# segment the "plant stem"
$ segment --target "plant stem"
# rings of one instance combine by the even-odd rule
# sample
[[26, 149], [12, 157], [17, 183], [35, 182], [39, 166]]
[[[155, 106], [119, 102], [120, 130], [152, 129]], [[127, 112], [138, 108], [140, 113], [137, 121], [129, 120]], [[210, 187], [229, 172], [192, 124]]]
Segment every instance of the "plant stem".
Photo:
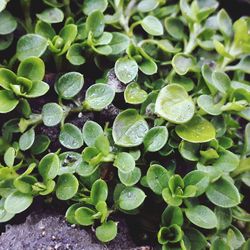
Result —
[[65, 13], [67, 17], [72, 16], [72, 14], [70, 6], [70, 0], [64, 0], [65, 9]]
[[33, 29], [32, 20], [30, 14], [30, 12], [31, 0], [21, 0], [21, 4], [23, 9], [25, 22], [26, 29], [28, 32], [29, 33], [33, 33]]

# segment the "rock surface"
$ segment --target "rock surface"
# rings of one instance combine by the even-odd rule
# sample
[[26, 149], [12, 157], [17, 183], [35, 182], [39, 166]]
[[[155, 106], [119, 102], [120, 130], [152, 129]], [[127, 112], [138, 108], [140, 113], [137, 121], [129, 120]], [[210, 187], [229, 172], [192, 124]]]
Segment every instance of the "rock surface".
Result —
[[9, 226], [6, 227], [6, 232], [0, 236], [0, 250], [125, 250], [140, 249], [147, 250], [150, 248], [136, 248], [128, 232], [127, 224], [121, 219], [119, 223], [119, 230], [117, 238], [109, 244], [100, 244], [95, 238], [91, 229], [85, 229], [70, 225], [65, 221], [63, 216], [58, 214], [51, 214], [51, 212], [42, 212], [40, 213], [33, 213], [27, 217], [26, 222], [22, 224]]

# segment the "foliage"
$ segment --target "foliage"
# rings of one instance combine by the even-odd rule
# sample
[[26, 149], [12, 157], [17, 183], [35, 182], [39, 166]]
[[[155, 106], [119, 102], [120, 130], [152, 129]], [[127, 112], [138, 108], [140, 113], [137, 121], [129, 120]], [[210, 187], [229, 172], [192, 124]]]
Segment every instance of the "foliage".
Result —
[[[22, 10], [20, 17], [9, 6], [15, 1], [0, 0], [0, 124], [1, 128], [0, 145], [0, 222], [5, 223], [29, 207], [37, 196], [43, 196], [52, 203], [55, 199], [70, 204], [65, 216], [68, 223], [94, 227], [98, 241], [107, 242], [115, 239], [119, 226], [112, 215], [117, 212], [125, 213], [130, 218], [135, 218], [144, 238], [165, 249], [197, 250], [202, 249], [249, 249], [250, 219], [249, 211], [250, 163], [250, 17], [243, 17], [233, 22], [224, 9], [218, 10], [218, 2], [214, 0], [170, 0], [115, 1], [99, 0], [72, 1], [42, 0], [37, 11], [35, 1], [27, 0], [16, 1]], [[102, 113], [114, 107], [120, 108], [115, 117], [102, 118]], [[79, 123], [82, 117], [93, 112], [93, 119]], [[54, 81], [49, 78], [50, 74], [55, 76]], [[114, 78], [111, 84], [110, 75]]]

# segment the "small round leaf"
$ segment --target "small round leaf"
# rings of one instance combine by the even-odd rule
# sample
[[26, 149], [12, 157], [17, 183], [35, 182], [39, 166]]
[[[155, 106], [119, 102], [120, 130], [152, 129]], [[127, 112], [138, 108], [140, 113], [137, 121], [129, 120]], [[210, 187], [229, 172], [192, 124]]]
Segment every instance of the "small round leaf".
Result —
[[80, 148], [83, 144], [83, 141], [82, 134], [79, 128], [72, 124], [68, 123], [62, 127], [59, 137], [59, 140], [61, 144], [65, 147], [69, 149], [76, 149]]
[[5, 210], [9, 213], [15, 214], [23, 212], [25, 210], [31, 205], [33, 201], [33, 197], [29, 194], [25, 194], [18, 191], [16, 191], [12, 193], [6, 198], [4, 205]]
[[56, 195], [59, 200], [68, 200], [72, 198], [77, 193], [79, 184], [77, 179], [74, 175], [69, 173], [66, 173], [59, 176], [56, 187]]
[[103, 109], [109, 105], [113, 100], [115, 96], [115, 91], [109, 85], [100, 83], [97, 83], [88, 88], [86, 92], [85, 100], [85, 104], [92, 109], [98, 111]]
[[182, 138], [182, 139], [192, 143], [202, 143], [210, 141], [214, 139], [216, 134], [216, 132], [214, 126], [208, 121], [204, 118], [200, 116], [195, 116], [188, 122], [184, 124], [178, 125], [175, 130], [176, 130], [177, 135]]
[[116, 166], [120, 171], [124, 173], [128, 173], [132, 171], [135, 167], [135, 162], [134, 158], [130, 154], [125, 152], [122, 152], [117, 154], [114, 162], [114, 166]]
[[27, 58], [34, 56], [35, 57], [40, 57], [46, 50], [48, 45], [47, 41], [48, 40], [43, 37], [39, 35], [33, 34], [29, 34], [22, 36], [19, 40], [17, 44], [17, 56], [20, 61], [22, 61]]
[[162, 24], [159, 20], [159, 19], [153, 16], [148, 16], [143, 19], [141, 24], [143, 29], [149, 34], [155, 36], [159, 36], [163, 35], [164, 32]]
[[27, 78], [33, 81], [42, 81], [44, 77], [45, 71], [45, 67], [44, 63], [40, 58], [36, 57], [31, 57], [26, 59], [21, 62], [18, 68], [17, 75], [23, 77]]
[[55, 89], [56, 91], [59, 95], [60, 96], [65, 99], [71, 99], [79, 93], [83, 87], [84, 81], [83, 75], [77, 72], [68, 72], [60, 77], [56, 83], [55, 85]]
[[42, 118], [44, 125], [49, 126], [47, 127], [55, 126], [58, 124], [59, 124], [63, 117], [63, 109], [56, 103], [48, 103], [44, 105], [42, 109]]
[[112, 134], [114, 140], [117, 145], [125, 147], [132, 147], [140, 145], [143, 141], [144, 137], [148, 130], [148, 125], [146, 121], [138, 113], [135, 109], [127, 109], [119, 114], [114, 121]]
[[217, 225], [217, 220], [216, 216], [212, 210], [205, 206], [201, 205], [197, 205], [189, 208], [185, 210], [186, 215], [189, 220], [194, 224], [199, 227], [207, 229], [211, 229], [216, 227]]
[[102, 224], [102, 225], [97, 227], [96, 230], [96, 237], [102, 242], [108, 242], [112, 240], [116, 237], [117, 233], [117, 223], [116, 223], [112, 221], [108, 221]]
[[151, 152], [156, 152], [163, 148], [167, 141], [168, 137], [168, 131], [166, 127], [164, 126], [157, 126], [150, 129], [145, 136], [144, 139], [143, 143], [144, 143], [145, 150]]
[[140, 189], [135, 187], [126, 187], [121, 193], [119, 199], [119, 205], [121, 209], [129, 211], [138, 208], [143, 202], [146, 197], [145, 193]]
[[29, 149], [33, 145], [35, 138], [35, 132], [33, 128], [27, 131], [23, 134], [22, 135], [19, 140], [19, 146], [22, 151], [25, 151]]
[[206, 194], [209, 200], [216, 205], [222, 207], [226, 208], [233, 207], [239, 204], [240, 202], [240, 195], [238, 190], [234, 184], [224, 178], [220, 178], [219, 180], [215, 182], [210, 184], [207, 190]]
[[58, 23], [62, 22], [64, 18], [64, 14], [60, 9], [56, 8], [49, 8], [43, 11], [43, 12], [36, 15], [38, 18], [44, 22], [49, 23]]
[[115, 64], [115, 73], [118, 79], [122, 82], [126, 84], [134, 80], [137, 75], [138, 71], [138, 66], [135, 60], [124, 57], [117, 60]]
[[193, 116], [195, 111], [195, 107], [191, 97], [189, 97], [189, 96], [185, 89], [181, 86], [177, 84], [173, 84], [169, 85], [165, 86], [167, 87], [162, 88], [156, 100], [155, 109], [155, 111], [158, 115], [171, 122], [179, 124], [188, 122]]

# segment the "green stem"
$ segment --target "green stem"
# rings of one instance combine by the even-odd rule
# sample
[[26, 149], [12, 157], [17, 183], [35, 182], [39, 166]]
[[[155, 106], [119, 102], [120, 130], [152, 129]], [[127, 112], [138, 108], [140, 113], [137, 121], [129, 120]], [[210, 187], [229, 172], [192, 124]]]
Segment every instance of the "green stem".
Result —
[[141, 24], [141, 21], [138, 21], [134, 23], [130, 26], [128, 33], [128, 35], [129, 37], [133, 37], [133, 31], [135, 27]]
[[54, 59], [57, 71], [60, 72], [62, 67], [62, 56], [58, 56], [56, 53], [54, 56]]
[[30, 12], [31, 0], [21, 0], [21, 4], [23, 9], [24, 16], [26, 29], [29, 33], [33, 33], [33, 29], [32, 20], [30, 14]]
[[72, 16], [72, 14], [70, 6], [70, 0], [64, 0], [65, 12], [66, 16], [68, 17]]
[[8, 68], [12, 69], [17, 60], [17, 56], [18, 55], [14, 54], [9, 61], [8, 66]]

